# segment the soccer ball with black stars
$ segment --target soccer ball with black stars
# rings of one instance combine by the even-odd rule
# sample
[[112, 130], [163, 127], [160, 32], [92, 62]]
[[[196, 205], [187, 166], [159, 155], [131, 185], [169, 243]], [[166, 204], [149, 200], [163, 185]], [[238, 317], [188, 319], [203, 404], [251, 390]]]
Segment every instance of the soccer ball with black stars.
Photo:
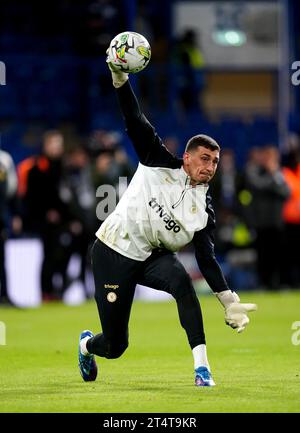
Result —
[[145, 37], [137, 32], [127, 31], [117, 35], [112, 39], [107, 52], [108, 57], [107, 61], [113, 65], [114, 69], [118, 69], [124, 72], [131, 73], [136, 73], [142, 71], [149, 63], [151, 56], [151, 48], [149, 43]]

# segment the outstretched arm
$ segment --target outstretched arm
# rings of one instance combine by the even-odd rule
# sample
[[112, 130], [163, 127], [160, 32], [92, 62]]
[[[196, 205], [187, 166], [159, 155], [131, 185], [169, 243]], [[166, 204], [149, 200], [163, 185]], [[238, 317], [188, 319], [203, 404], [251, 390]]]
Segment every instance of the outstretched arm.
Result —
[[152, 161], [161, 159], [161, 153], [168, 153], [167, 149], [163, 146], [161, 141], [154, 128], [147, 119], [141, 110], [137, 99], [128, 80], [124, 85], [116, 90], [117, 95], [126, 127], [126, 130], [133, 144], [139, 158], [140, 162], [150, 166]]
[[128, 80], [128, 74], [120, 71], [114, 71], [112, 65], [108, 63], [112, 76], [113, 84], [115, 88], [126, 127], [127, 132], [133, 144], [141, 163], [145, 165], [154, 166], [172, 167], [178, 165], [178, 159], [169, 152], [163, 144], [155, 129], [150, 123], [141, 110], [138, 101]]

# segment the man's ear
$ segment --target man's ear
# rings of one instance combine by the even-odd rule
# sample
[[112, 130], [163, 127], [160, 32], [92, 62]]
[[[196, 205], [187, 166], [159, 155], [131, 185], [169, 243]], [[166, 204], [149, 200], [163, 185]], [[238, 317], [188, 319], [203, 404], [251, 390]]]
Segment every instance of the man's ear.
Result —
[[190, 156], [191, 155], [187, 152], [184, 152], [183, 157], [183, 159], [185, 163], [189, 162]]

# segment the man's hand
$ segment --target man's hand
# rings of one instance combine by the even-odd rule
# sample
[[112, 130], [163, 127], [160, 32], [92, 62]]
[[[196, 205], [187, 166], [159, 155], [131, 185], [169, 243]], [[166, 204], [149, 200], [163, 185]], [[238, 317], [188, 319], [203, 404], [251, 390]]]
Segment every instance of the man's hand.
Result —
[[229, 307], [225, 308], [225, 323], [230, 326], [234, 329], [237, 329], [238, 334], [243, 331], [250, 321], [246, 313], [257, 310], [256, 304], [246, 303], [240, 303], [234, 302]]
[[240, 299], [238, 295], [230, 290], [227, 290], [216, 294], [217, 297], [221, 303], [224, 307], [225, 311], [225, 322], [229, 327], [230, 325], [233, 329], [237, 329], [238, 334], [243, 331], [250, 321], [246, 313], [257, 310], [257, 305], [249, 303], [240, 303]]
[[110, 70], [112, 75], [113, 85], [116, 89], [122, 86], [128, 79], [128, 73], [126, 73], [122, 71], [118, 68], [118, 60], [113, 58], [111, 54], [109, 49], [107, 49], [106, 53], [107, 55], [106, 62]]

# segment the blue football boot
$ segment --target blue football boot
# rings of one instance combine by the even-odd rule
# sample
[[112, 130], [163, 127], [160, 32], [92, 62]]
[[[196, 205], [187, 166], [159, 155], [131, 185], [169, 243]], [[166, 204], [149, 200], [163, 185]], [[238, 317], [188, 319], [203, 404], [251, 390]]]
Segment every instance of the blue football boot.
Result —
[[80, 334], [79, 341], [78, 353], [79, 367], [80, 373], [84, 381], [95, 381], [97, 376], [97, 370], [98, 372], [96, 361], [95, 363], [94, 355], [92, 354], [84, 355], [81, 353], [80, 344], [81, 340], [85, 338], [86, 337], [93, 337], [94, 335], [91, 331], [87, 330], [85, 330]]
[[195, 370], [195, 385], [198, 386], [215, 386], [215, 383], [210, 372], [209, 371], [206, 366], [201, 366], [196, 369]]

